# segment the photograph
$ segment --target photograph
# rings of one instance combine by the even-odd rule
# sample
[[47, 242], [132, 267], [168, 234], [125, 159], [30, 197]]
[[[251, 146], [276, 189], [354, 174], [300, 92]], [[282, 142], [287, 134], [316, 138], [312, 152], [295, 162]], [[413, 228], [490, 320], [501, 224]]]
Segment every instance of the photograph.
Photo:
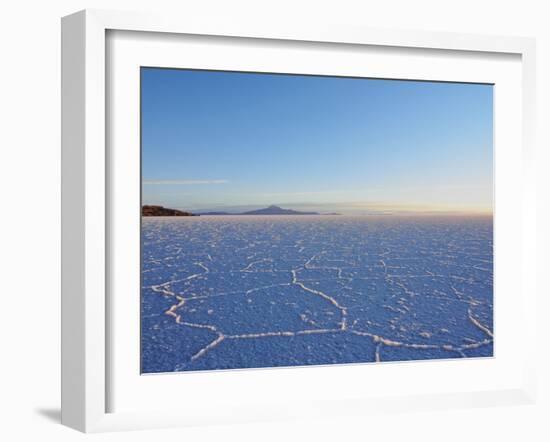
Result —
[[494, 357], [493, 290], [494, 84], [304, 74], [140, 67], [141, 207], [141, 217], [140, 324], [141, 374], [418, 361]]

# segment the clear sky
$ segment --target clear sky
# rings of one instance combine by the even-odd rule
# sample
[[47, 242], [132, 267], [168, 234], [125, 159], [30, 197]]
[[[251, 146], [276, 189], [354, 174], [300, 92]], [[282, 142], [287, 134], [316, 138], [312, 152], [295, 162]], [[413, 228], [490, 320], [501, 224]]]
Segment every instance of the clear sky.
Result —
[[274, 204], [290, 208], [356, 214], [380, 213], [492, 212], [493, 148], [493, 86], [486, 85], [327, 77], [142, 68], [142, 165], [143, 203], [195, 211], [216, 210], [236, 211]]

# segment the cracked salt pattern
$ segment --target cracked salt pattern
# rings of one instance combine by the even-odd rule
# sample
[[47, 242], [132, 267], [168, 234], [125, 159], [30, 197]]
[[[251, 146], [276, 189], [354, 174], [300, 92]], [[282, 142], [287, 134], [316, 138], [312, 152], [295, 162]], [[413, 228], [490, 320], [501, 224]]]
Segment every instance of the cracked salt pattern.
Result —
[[178, 218], [144, 218], [142, 228], [142, 301], [141, 305], [142, 373], [203, 370], [472, 357], [493, 356], [493, 281], [492, 218], [441, 217], [299, 216], [205, 216]]

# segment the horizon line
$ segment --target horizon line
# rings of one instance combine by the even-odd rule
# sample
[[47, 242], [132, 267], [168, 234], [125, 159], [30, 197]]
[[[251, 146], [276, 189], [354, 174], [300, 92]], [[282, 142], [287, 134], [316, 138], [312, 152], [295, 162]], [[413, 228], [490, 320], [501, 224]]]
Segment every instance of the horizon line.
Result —
[[[405, 208], [401, 206], [390, 207], [386, 206], [376, 208], [375, 205], [371, 208], [349, 210], [330, 207], [326, 209], [307, 209], [307, 211], [316, 212], [320, 215], [331, 213], [338, 213], [339, 215], [360, 216], [374, 216], [372, 215], [387, 216], [413, 215], [422, 216], [436, 215], [459, 216], [494, 216], [494, 209], [473, 209], [442, 207], [440, 208], [433, 207], [425, 208]], [[153, 205], [190, 212], [198, 214], [213, 212], [224, 212], [230, 215], [239, 215], [243, 213], [243, 208], [266, 208], [275, 206], [284, 209], [290, 206], [292, 210], [301, 211], [305, 209], [295, 208], [302, 205], [290, 204], [252, 204], [210, 207], [202, 208], [191, 208], [188, 206], [168, 206], [157, 203], [142, 203], [141, 206]]]

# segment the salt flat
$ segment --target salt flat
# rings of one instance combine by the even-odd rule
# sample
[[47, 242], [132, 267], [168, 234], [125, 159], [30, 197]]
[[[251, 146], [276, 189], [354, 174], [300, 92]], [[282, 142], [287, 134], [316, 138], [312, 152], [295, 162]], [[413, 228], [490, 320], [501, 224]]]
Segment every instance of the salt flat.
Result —
[[142, 218], [142, 292], [141, 297], [142, 373], [200, 370], [473, 357], [493, 356], [493, 242], [492, 217], [290, 216], [219, 216]]

